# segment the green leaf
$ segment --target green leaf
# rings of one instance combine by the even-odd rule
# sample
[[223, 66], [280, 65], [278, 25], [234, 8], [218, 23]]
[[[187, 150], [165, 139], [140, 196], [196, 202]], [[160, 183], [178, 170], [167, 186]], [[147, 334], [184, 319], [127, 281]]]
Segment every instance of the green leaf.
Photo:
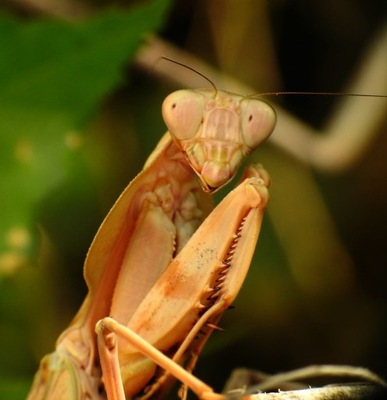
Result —
[[21, 400], [26, 398], [26, 394], [32, 382], [28, 379], [24, 379], [26, 380], [20, 379], [8, 380], [0, 379], [0, 398], [3, 399]]
[[82, 151], [82, 137], [78, 131], [96, 110], [104, 97], [116, 87], [123, 78], [124, 67], [134, 55], [145, 34], [153, 31], [161, 25], [171, 0], [154, 0], [129, 10], [112, 10], [84, 22], [71, 24], [59, 21], [43, 20], [28, 22], [16, 19], [8, 15], [0, 15], [0, 197], [1, 201], [0, 218], [0, 274], [12, 271], [21, 261], [33, 242], [30, 232], [36, 204], [48, 191], [66, 175], [68, 165], [65, 161]]

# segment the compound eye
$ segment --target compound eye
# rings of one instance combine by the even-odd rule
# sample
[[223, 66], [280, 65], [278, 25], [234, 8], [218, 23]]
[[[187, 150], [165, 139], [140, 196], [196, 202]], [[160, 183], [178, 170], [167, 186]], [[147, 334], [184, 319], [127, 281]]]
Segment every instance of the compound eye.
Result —
[[256, 148], [261, 143], [267, 139], [275, 127], [276, 121], [276, 115], [274, 109], [266, 103], [255, 99], [244, 99], [241, 104], [241, 127], [243, 138], [247, 146], [252, 150]]
[[201, 96], [192, 91], [186, 90], [180, 90], [173, 93], [166, 97], [162, 105], [162, 113], [164, 121], [170, 133], [178, 140], [184, 140], [193, 138], [198, 130], [203, 118], [203, 105]]

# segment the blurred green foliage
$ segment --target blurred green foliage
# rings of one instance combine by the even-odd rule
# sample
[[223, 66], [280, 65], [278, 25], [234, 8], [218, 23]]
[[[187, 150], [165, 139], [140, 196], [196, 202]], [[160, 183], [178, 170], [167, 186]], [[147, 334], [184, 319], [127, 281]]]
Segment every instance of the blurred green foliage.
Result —
[[[123, 79], [123, 68], [130, 60], [145, 34], [155, 29], [163, 18], [168, 1], [155, 1], [128, 12], [110, 11], [83, 23], [72, 24], [59, 21], [21, 21], [7, 15], [0, 15], [0, 46], [2, 55], [0, 61], [0, 135], [2, 143], [0, 153], [2, 213], [0, 232], [0, 255], [10, 251], [23, 250], [28, 241], [26, 229], [30, 226], [33, 206], [52, 186], [66, 174], [66, 158], [70, 157], [81, 141], [77, 131], [96, 109], [105, 95], [110, 92]], [[21, 249], [15, 249], [20, 244]]]
[[[103, 100], [124, 78], [125, 69], [145, 36], [158, 28], [164, 20], [170, 2], [166, 0], [153, 0], [128, 9], [111, 9], [77, 23], [68, 23], [58, 20], [17, 18], [9, 14], [0, 14], [0, 197], [1, 201], [0, 218], [0, 343], [0, 375], [2, 379], [31, 374], [31, 351], [19, 329], [32, 318], [24, 301], [39, 296], [39, 288], [36, 281], [22, 278], [23, 268], [16, 274], [17, 270], [30, 263], [32, 250], [37, 250], [36, 240], [37, 236], [36, 224], [40, 205], [51, 191], [55, 203], [55, 188], [70, 178], [78, 188], [77, 195], [82, 203], [82, 187], [90, 176], [85, 165], [83, 145], [85, 139], [82, 130], [101, 105]], [[2, 381], [0, 385], [0, 398], [23, 398], [26, 392], [9, 382]], [[40, 219], [44, 221], [50, 212], [48, 207]], [[48, 307], [41, 302], [43, 316]], [[62, 190], [60, 197], [66, 197], [66, 190]], [[82, 227], [76, 237], [81, 237]], [[25, 290], [30, 296], [22, 296]]]

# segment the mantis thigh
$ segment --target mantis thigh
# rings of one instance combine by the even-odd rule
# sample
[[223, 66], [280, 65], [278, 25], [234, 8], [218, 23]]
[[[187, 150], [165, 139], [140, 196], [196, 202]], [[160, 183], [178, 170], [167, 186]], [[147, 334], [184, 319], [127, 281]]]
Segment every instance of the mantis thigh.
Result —
[[[246, 275], [259, 234], [264, 210], [268, 199], [267, 187], [269, 183], [266, 172], [259, 167], [256, 174], [248, 173], [250, 177], [246, 179], [223, 200], [204, 221], [181, 251], [173, 260], [144, 298], [127, 324], [120, 325], [142, 337], [148, 345], [161, 351], [179, 362], [200, 350], [211, 331], [212, 324], [217, 322], [223, 312], [234, 300]], [[116, 348], [116, 355], [111, 358], [102, 346], [101, 352], [107, 356], [102, 364], [106, 381], [115, 382], [122, 378], [125, 394], [129, 398], [145, 387], [155, 371], [155, 365], [151, 362], [130, 342], [124, 340], [118, 335], [114, 341]], [[113, 368], [108, 366], [117, 365], [118, 360], [122, 376], [118, 378], [110, 375]], [[101, 329], [97, 329], [100, 335], [104, 335], [102, 322]], [[194, 327], [195, 334], [190, 335]], [[210, 327], [204, 326], [209, 321]]]
[[[166, 134], [149, 158], [143, 170], [126, 188], [103, 222], [91, 246], [86, 259], [84, 275], [89, 291], [82, 305], [70, 325], [58, 338], [55, 351], [42, 359], [39, 371], [35, 377], [29, 399], [66, 399], [102, 398], [99, 390], [101, 385], [101, 372], [98, 364], [95, 325], [98, 319], [114, 314], [119, 320], [129, 318], [136, 304], [157, 279], [169, 262], [184, 245], [193, 232], [212, 207], [209, 195], [203, 193], [195, 175], [187, 164], [184, 157]], [[144, 283], [137, 294], [139, 279], [135, 277], [144, 276]]]

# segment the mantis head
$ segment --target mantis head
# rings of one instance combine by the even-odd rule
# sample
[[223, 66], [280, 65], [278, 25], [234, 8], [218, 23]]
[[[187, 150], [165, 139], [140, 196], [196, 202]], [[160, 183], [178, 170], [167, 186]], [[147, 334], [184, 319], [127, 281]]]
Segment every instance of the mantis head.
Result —
[[180, 90], [169, 95], [164, 101], [162, 107], [163, 118], [172, 137], [177, 146], [183, 151], [190, 165], [199, 177], [203, 189], [207, 192], [214, 192], [222, 187], [232, 179], [243, 160], [260, 144], [268, 138], [274, 128], [276, 120], [275, 112], [268, 104], [256, 99], [243, 97], [235, 94], [218, 90], [202, 89], [200, 90]]

